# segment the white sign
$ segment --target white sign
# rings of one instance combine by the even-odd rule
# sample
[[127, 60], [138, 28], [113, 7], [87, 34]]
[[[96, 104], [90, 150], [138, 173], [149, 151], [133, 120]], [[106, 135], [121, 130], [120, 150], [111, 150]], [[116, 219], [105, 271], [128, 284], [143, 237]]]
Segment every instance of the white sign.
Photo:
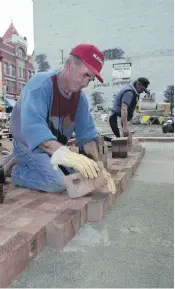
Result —
[[126, 80], [131, 78], [131, 63], [115, 63], [114, 65], [113, 63], [113, 68], [112, 77], [119, 80]]

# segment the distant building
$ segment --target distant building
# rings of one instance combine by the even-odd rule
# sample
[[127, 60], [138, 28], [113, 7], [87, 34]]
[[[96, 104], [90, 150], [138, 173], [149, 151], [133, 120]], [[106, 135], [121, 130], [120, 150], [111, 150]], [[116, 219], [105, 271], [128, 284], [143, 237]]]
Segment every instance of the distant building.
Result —
[[[69, 0], [65, 1], [61, 0], [33, 0], [34, 22], [34, 29], [35, 55], [45, 54], [51, 70], [59, 69], [64, 62], [71, 48], [80, 43], [91, 43], [97, 45], [101, 50], [105, 51], [105, 61], [102, 73], [104, 80], [103, 84], [95, 81], [85, 90], [89, 98], [93, 92], [104, 93], [104, 99], [108, 106], [112, 105], [113, 96], [125, 81], [120, 81], [120, 74], [124, 79], [129, 76], [133, 81], [142, 76], [147, 77], [150, 81], [150, 87], [151, 93], [155, 93], [156, 99], [163, 100], [163, 94], [167, 86], [174, 84], [174, 42], [173, 33], [174, 25], [173, 0], [168, 0], [164, 1], [158, 0], [137, 0], [133, 1], [125, 0], [97, 0], [93, 1], [81, 0]], [[118, 59], [123, 49], [124, 59]], [[121, 67], [118, 63], [124, 63]], [[118, 52], [116, 48], [119, 48]]]
[[5, 33], [0, 39], [0, 97], [1, 103], [5, 99], [13, 107], [15, 100], [17, 100], [20, 94], [26, 83], [33, 73], [34, 70], [33, 65], [33, 61], [32, 56], [27, 56], [27, 38], [19, 35], [16, 29], [12, 22], [9, 27]]

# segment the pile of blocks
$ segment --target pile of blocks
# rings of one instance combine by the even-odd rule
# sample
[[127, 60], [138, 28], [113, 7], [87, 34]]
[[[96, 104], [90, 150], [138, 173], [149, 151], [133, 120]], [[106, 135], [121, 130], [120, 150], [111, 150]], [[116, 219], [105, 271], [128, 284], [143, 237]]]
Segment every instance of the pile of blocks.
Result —
[[[14, 188], [9, 190], [3, 204], [0, 204], [0, 226], [1, 230], [0, 239], [0, 287], [6, 287], [29, 265], [31, 260], [43, 249], [45, 245], [59, 249], [64, 248], [80, 228], [88, 221], [99, 221], [103, 219], [108, 211], [112, 206], [123, 191], [129, 178], [136, 170], [144, 154], [144, 149], [140, 146], [138, 151], [138, 144], [135, 139], [132, 145], [132, 149], [128, 149], [126, 158], [113, 158], [113, 150], [108, 148], [102, 137], [99, 141], [99, 151], [100, 157], [103, 162], [112, 175], [118, 192], [114, 195], [99, 190], [94, 194], [75, 199], [70, 198], [66, 191], [62, 194], [57, 195], [55, 194], [45, 193], [22, 188]], [[86, 184], [83, 184], [85, 191], [90, 186]], [[123, 142], [124, 150], [127, 141]], [[113, 142], [111, 146], [115, 146], [116, 142]], [[120, 145], [118, 145], [121, 153]]]

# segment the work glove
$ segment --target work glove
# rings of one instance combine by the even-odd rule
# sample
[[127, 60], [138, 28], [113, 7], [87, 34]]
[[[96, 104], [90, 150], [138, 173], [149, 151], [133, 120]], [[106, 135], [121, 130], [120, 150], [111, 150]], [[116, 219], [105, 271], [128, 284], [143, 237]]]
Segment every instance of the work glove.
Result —
[[108, 172], [107, 171], [104, 167], [103, 163], [101, 161], [97, 162], [97, 163], [103, 175], [105, 180], [106, 180], [107, 187], [109, 191], [113, 194], [117, 193], [116, 192], [116, 187], [114, 182], [112, 178], [110, 173]]
[[51, 165], [54, 167], [52, 168], [56, 170], [58, 169], [58, 165], [61, 165], [66, 167], [70, 167], [80, 172], [81, 175], [87, 178], [92, 179], [98, 178], [98, 172], [100, 172], [100, 170], [96, 162], [81, 154], [75, 153], [77, 152], [72, 152], [69, 148], [65, 146], [62, 146], [54, 152], [51, 158]]

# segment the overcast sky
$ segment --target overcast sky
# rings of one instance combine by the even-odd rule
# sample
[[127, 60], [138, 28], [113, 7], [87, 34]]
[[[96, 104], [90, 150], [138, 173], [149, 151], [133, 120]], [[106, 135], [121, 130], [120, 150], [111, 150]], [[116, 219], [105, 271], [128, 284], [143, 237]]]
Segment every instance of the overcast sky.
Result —
[[30, 54], [32, 53], [34, 48], [33, 29], [33, 5], [32, 0], [0, 0], [0, 11], [1, 9], [0, 18], [0, 36], [2, 37], [5, 32], [9, 26], [11, 22], [11, 19], [18, 32], [21, 36], [26, 36], [28, 40], [28, 53]]

